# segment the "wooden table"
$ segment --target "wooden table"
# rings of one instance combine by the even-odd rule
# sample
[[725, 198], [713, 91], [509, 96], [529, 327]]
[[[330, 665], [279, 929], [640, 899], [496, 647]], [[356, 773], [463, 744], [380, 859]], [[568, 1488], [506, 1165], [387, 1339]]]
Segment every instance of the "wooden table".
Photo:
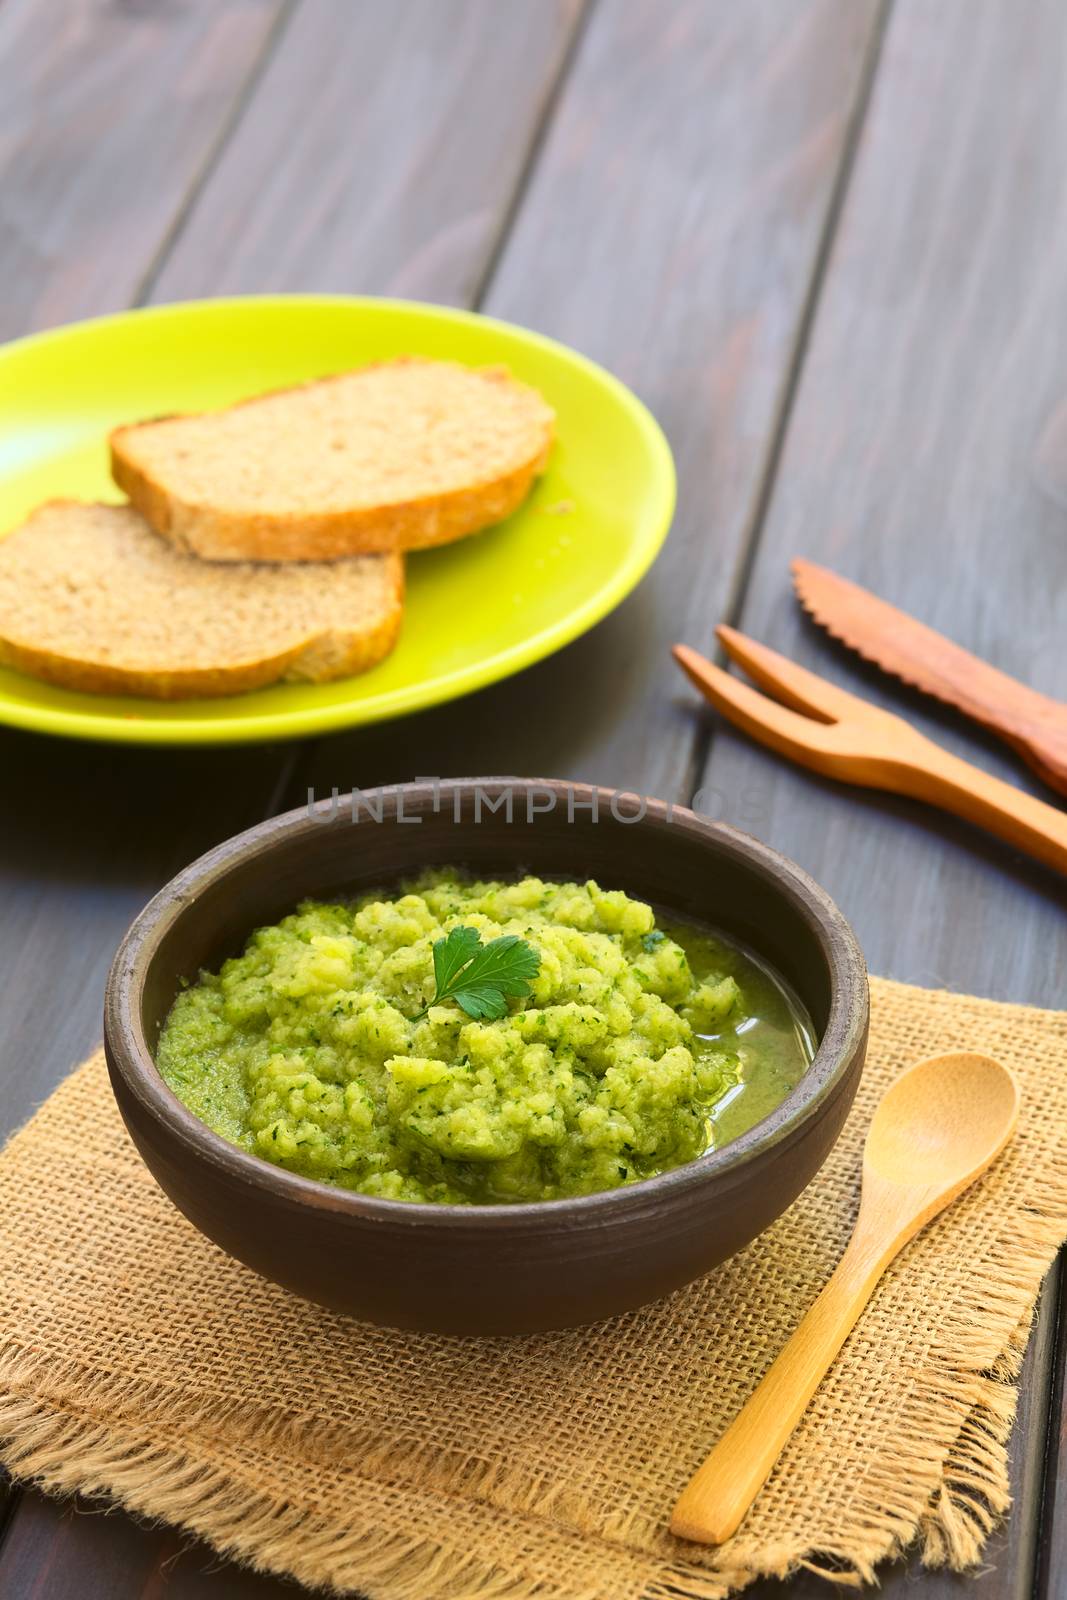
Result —
[[[843, 570], [1039, 688], [1067, 698], [1067, 517], [1034, 484], [1031, 456], [1043, 422], [1067, 390], [1067, 94], [1067, 10], [1052, 0], [364, 0], [0, 0], [0, 338], [133, 304], [224, 293], [315, 289], [404, 295], [483, 308], [574, 344], [631, 383], [661, 418], [677, 455], [681, 494], [675, 529], [653, 574], [613, 617], [548, 663], [468, 700], [394, 724], [295, 746], [177, 753], [91, 747], [2, 732], [0, 1128], [15, 1127], [97, 1040], [103, 974], [128, 919], [173, 871], [217, 839], [334, 786], [495, 771], [580, 778], [686, 800], [761, 835], [808, 867], [852, 917], [873, 970], [907, 980], [1051, 1006], [1063, 1001], [1067, 954], [1063, 882], [976, 833], [904, 801], [844, 790], [790, 768], [734, 735], [699, 707], [667, 656], [675, 638], [706, 647], [723, 617], [908, 716], [951, 748], [1027, 787], [1027, 772], [999, 746], [849, 660], [804, 623], [790, 595], [786, 560], [799, 552]], [[13, 1600], [257, 1597], [299, 1590], [231, 1568], [175, 1532], [9, 1493], [0, 1554], [0, 1594]], [[1054, 1600], [1067, 1594], [1067, 1308], [1052, 1274], [1027, 1360], [1011, 1457], [1016, 1505], [979, 1583], [894, 1568], [881, 1592], [923, 1600]], [[804, 1579], [750, 1590], [753, 1600], [827, 1592]]]

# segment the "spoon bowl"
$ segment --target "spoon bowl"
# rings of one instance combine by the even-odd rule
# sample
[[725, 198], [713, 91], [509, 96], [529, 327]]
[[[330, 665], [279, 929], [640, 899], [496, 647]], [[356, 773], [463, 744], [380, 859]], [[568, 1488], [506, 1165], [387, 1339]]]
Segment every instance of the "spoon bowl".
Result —
[[957, 1193], [985, 1169], [1010, 1139], [1019, 1113], [1019, 1090], [1013, 1075], [993, 1057], [963, 1052], [929, 1058], [908, 1069], [895, 1081], [880, 1102], [867, 1135], [864, 1158], [864, 1181], [877, 1180], [908, 1188], [936, 1186], [940, 1195], [945, 1189]]

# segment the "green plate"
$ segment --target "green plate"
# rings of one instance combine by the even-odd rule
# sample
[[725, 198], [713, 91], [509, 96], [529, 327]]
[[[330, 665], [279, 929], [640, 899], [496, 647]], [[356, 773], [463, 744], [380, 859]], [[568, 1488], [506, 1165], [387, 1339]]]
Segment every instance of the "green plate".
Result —
[[61, 496], [121, 500], [109, 476], [105, 435], [119, 422], [171, 412], [218, 407], [248, 395], [404, 353], [504, 365], [543, 393], [558, 414], [558, 437], [548, 469], [519, 513], [494, 529], [440, 550], [413, 554], [408, 561], [408, 600], [400, 643], [391, 657], [365, 675], [322, 685], [284, 685], [224, 699], [171, 702], [77, 694], [0, 668], [0, 723], [73, 737], [147, 743], [223, 743], [296, 737], [405, 714], [476, 690], [550, 654], [603, 618], [633, 588], [652, 562], [666, 534], [673, 510], [675, 483], [671, 452], [657, 423], [632, 393], [600, 367], [559, 344], [514, 326], [460, 311], [401, 301], [313, 296], [286, 296], [193, 302], [118, 314], [37, 335], [0, 348], [0, 532], [13, 528], [43, 499]]

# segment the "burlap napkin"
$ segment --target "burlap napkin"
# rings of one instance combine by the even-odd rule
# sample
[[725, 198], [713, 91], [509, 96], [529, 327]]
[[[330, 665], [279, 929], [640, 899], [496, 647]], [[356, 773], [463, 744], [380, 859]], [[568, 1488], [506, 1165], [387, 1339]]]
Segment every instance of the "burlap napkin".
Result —
[[[853, 1580], [918, 1538], [925, 1561], [962, 1568], [974, 1562], [1008, 1499], [1005, 1448], [1017, 1397], [1013, 1383], [1040, 1281], [1067, 1229], [1067, 1015], [875, 982], [872, 1047], [855, 1112], [823, 1172], [780, 1222], [728, 1265], [664, 1303], [593, 1328], [520, 1340], [456, 1340], [382, 1332], [302, 1304], [226, 1258], [170, 1208], [123, 1133], [99, 1054], [74, 1073], [0, 1155], [0, 1440], [9, 1468], [54, 1490], [99, 1494], [193, 1530], [226, 1553], [313, 1584], [360, 1590], [377, 1600], [716, 1600], [757, 1577], [808, 1566]], [[1024, 1087], [1024, 1112], [1016, 1140], [989, 1175], [898, 1258], [739, 1534], [717, 1552], [672, 1540], [665, 1527], [674, 1497], [809, 1305], [845, 1244], [856, 1206], [862, 1139], [874, 1105], [895, 1074], [920, 1056], [959, 1046], [989, 1051], [1014, 1067]]]

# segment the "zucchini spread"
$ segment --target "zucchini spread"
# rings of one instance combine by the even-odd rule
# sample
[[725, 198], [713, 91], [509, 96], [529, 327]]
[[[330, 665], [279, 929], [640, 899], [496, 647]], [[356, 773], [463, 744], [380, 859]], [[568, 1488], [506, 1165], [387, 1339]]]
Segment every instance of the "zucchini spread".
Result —
[[[689, 1162], [717, 1140], [718, 1112], [732, 1137], [740, 1130], [737, 1105], [748, 1097], [751, 1123], [785, 1095], [808, 1063], [803, 1032], [770, 974], [734, 948], [699, 933], [659, 929], [651, 906], [595, 883], [469, 881], [452, 872], [435, 872], [394, 895], [371, 895], [349, 903], [303, 902], [293, 914], [252, 934], [243, 953], [181, 992], [161, 1030], [158, 1069], [179, 1098], [211, 1128], [247, 1151], [307, 1177], [394, 1200], [450, 1203], [539, 1201], [612, 1189]], [[454, 949], [463, 958], [493, 942], [520, 973], [492, 1003], [440, 981]]]

